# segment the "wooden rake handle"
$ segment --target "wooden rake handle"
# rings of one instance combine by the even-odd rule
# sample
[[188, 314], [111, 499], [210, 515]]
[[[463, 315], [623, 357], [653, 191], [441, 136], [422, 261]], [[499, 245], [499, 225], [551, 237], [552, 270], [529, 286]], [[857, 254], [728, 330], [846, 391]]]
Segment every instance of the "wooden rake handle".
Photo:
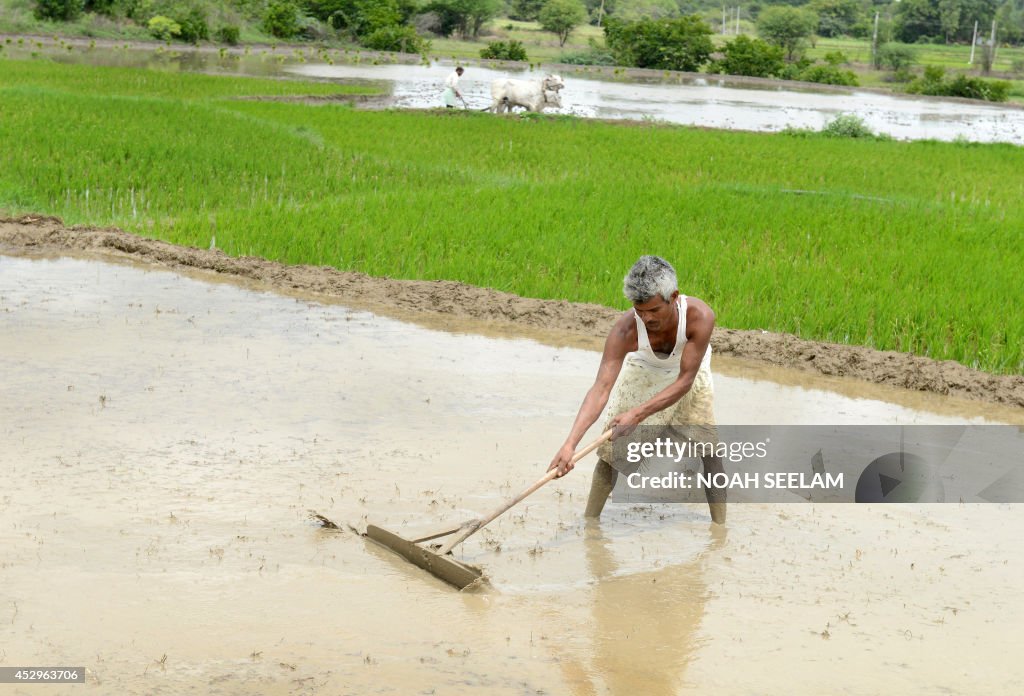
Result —
[[[557, 477], [557, 469], [553, 469], [513, 498], [505, 502], [488, 515], [468, 523], [436, 552], [443, 555], [511, 508], [552, 480]], [[583, 458], [595, 450], [612, 436], [614, 429], [609, 429], [598, 438], [579, 451], [575, 453], [571, 461], [574, 465]]]

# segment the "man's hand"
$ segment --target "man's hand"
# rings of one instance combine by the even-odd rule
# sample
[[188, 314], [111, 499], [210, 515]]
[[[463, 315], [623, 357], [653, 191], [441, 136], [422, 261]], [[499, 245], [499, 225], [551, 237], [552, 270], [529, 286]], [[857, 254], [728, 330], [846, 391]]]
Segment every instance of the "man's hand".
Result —
[[635, 408], [617, 415], [612, 421], [611, 426], [615, 431], [612, 437], [612, 440], [631, 435], [636, 428], [643, 420], [639, 412]]
[[572, 461], [575, 453], [575, 449], [570, 444], [566, 443], [562, 447], [556, 454], [549, 466], [547, 470], [558, 469], [557, 477], [562, 477], [573, 469], [575, 465]]

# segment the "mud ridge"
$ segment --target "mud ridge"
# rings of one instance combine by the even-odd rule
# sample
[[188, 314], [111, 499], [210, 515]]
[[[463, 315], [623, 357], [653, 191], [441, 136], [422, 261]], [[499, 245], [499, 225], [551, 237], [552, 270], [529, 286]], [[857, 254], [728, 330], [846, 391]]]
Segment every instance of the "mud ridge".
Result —
[[[281, 290], [314, 292], [345, 300], [364, 303], [385, 297], [397, 308], [417, 312], [464, 317], [507, 323], [514, 333], [516, 327], [574, 333], [582, 337], [603, 338], [620, 310], [597, 305], [534, 299], [451, 281], [420, 281], [373, 277], [360, 273], [303, 265], [292, 266], [256, 257], [231, 257], [219, 251], [183, 247], [145, 238], [116, 229], [65, 226], [60, 219], [38, 215], [0, 219], [0, 253], [6, 247], [17, 252], [90, 252], [156, 263], [172, 268], [205, 270], [260, 282]], [[954, 361], [939, 361], [904, 353], [809, 341], [788, 334], [717, 328], [712, 342], [716, 354], [757, 360], [779, 366], [814, 371], [824, 375], [848, 377], [914, 391], [924, 391], [1024, 408], [1024, 375], [995, 375], [972, 369]]]

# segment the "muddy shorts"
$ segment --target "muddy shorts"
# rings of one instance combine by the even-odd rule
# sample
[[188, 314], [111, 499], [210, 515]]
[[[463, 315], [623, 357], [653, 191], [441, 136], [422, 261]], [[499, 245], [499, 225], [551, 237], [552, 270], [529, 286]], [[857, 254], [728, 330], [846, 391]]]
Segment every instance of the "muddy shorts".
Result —
[[[637, 468], [615, 454], [625, 452], [629, 442], [650, 440], [654, 437], [671, 437], [675, 439], [717, 444], [718, 438], [713, 406], [714, 388], [710, 367], [705, 364], [701, 366], [689, 391], [675, 404], [648, 417], [630, 436], [602, 444], [597, 451], [598, 456], [619, 471], [629, 473]], [[678, 372], [667, 373], [627, 360], [609, 398], [606, 418], [602, 431], [608, 430], [613, 417], [645, 402], [676, 380]]]

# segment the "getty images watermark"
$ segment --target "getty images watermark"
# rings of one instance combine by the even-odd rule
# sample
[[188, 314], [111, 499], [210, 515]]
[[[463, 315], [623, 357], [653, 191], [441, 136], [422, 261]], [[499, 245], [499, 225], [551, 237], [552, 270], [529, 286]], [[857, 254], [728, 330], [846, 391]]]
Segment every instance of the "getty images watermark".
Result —
[[750, 426], [723, 425], [680, 427], [641, 426], [629, 437], [615, 440], [613, 465], [620, 473], [612, 496], [615, 502], [702, 502], [708, 489], [726, 490], [730, 502], [872, 502], [901, 503], [982, 502], [997, 503], [1024, 502], [1024, 427], [996, 425], [936, 426]]
[[825, 472], [765, 472], [755, 471], [713, 472], [686, 470], [676, 470], [654, 475], [640, 471], [640, 465], [653, 459], [679, 464], [685, 460], [702, 460], [706, 457], [716, 457], [725, 462], [737, 463], [753, 459], [766, 459], [769, 455], [770, 437], [762, 441], [704, 442], [674, 439], [670, 437], [657, 437], [648, 441], [629, 441], [625, 443], [625, 462], [639, 469], [626, 474], [626, 485], [632, 489], [759, 489], [842, 489], [846, 474]]

